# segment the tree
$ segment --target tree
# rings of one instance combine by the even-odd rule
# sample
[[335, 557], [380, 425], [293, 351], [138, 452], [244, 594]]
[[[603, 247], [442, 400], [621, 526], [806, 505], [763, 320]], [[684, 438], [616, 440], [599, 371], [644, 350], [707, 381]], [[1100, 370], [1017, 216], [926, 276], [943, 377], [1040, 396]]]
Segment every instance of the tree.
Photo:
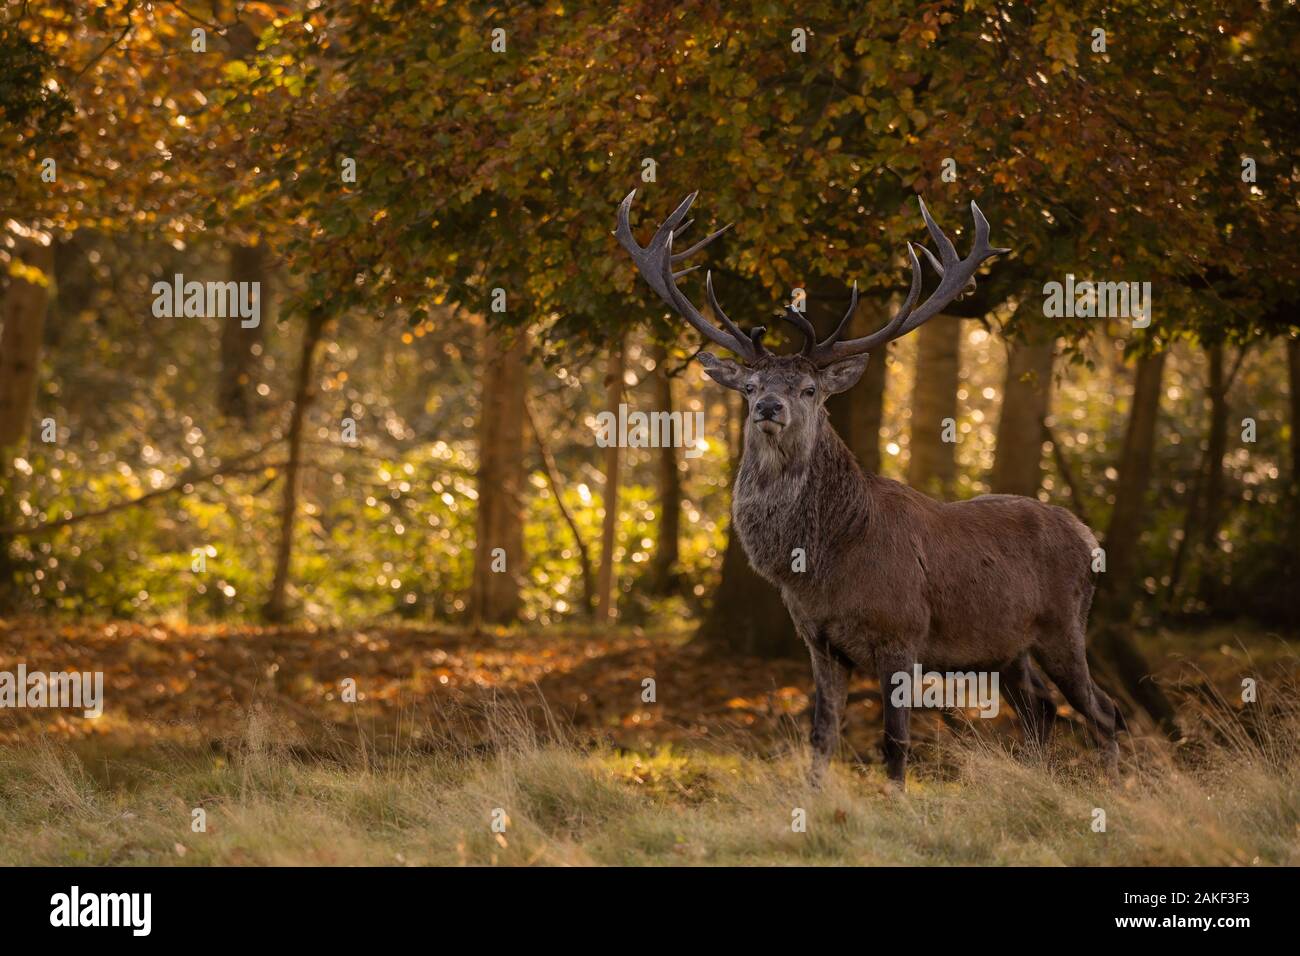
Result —
[[228, 321], [222, 327], [220, 372], [218, 386], [219, 406], [227, 416], [248, 423], [253, 416], [255, 396], [254, 379], [257, 359], [262, 347], [266, 327], [274, 322], [274, 315], [265, 248], [261, 245], [237, 244], [230, 249], [229, 274], [231, 281], [239, 283], [257, 283], [260, 290], [261, 319], [256, 326], [246, 327], [242, 321]]
[[479, 461], [477, 476], [476, 547], [470, 598], [470, 617], [475, 623], [507, 624], [517, 619], [521, 601], [519, 584], [524, 560], [522, 498], [524, 485], [523, 424], [526, 413], [527, 341], [524, 334], [485, 330], [483, 341], [483, 369], [480, 388]]
[[26, 441], [31, 426], [47, 309], [54, 289], [54, 250], [51, 238], [47, 233], [26, 230], [16, 238], [9, 264], [9, 280], [4, 295], [3, 328], [0, 338], [0, 467], [7, 471], [14, 451]]
[[1152, 475], [1152, 456], [1167, 351], [1145, 352], [1138, 357], [1131, 406], [1118, 468], [1115, 501], [1103, 543], [1105, 551], [1105, 569], [1094, 606], [1092, 658], [1102, 672], [1114, 674], [1134, 703], [1142, 707], [1171, 736], [1178, 735], [1174, 709], [1160, 687], [1149, 679], [1151, 668], [1129, 637], [1125, 627], [1138, 586], [1138, 543], [1144, 527], [1143, 514]]
[[1290, 438], [1291, 450], [1290, 477], [1292, 497], [1300, 500], [1300, 336], [1292, 336], [1286, 342], [1288, 369], [1288, 392], [1290, 403]]
[[[670, 442], [655, 451], [658, 492], [658, 507], [657, 538], [647, 577], [649, 593], [661, 596], [675, 592], [680, 586], [678, 566], [680, 525], [682, 498], [682, 483], [677, 448]], [[671, 414], [675, 407], [671, 377], [667, 366], [670, 350], [657, 342], [651, 352], [655, 367], [650, 377], [654, 392], [653, 407], [655, 411]]]
[[[506, 275], [532, 305], [507, 317], [554, 347], [609, 344], [637, 319], [658, 313], [608, 237], [612, 207], [633, 184], [642, 189], [643, 205], [662, 211], [692, 190], [702, 189], [701, 220], [740, 224], [710, 264], [744, 322], [763, 323], [792, 290], [860, 279], [868, 296], [896, 293], [903, 273], [902, 241], [921, 238], [912, 195], [925, 194], [940, 222], [962, 222], [965, 202], [977, 198], [1017, 256], [995, 276], [1042, 277], [1122, 268], [1161, 282], [1169, 340], [1209, 311], [1192, 281], [1206, 276], [1206, 261], [1238, 278], [1261, 272], [1218, 214], [1233, 202], [1247, 207], [1242, 226], [1265, 210], [1225, 174], [1225, 159], [1260, 126], [1243, 93], [1205, 94], [1207, 76], [1222, 77], [1225, 92], [1241, 79], [1258, 30], [1279, 14], [1239, 0], [1202, 15], [1156, 3], [1111, 54], [1094, 53], [1082, 24], [1135, 16], [1126, 5], [1053, 1], [1014, 11], [962, 11], [893, 2], [848, 8], [826, 1], [801, 10], [815, 41], [801, 54], [791, 47], [785, 25], [760, 6], [741, 4], [702, 20], [688, 8], [637, 2], [611, 10], [567, 10], [562, 18], [530, 4], [510, 3], [487, 12], [459, 2], [437, 6], [419, 35], [401, 28], [406, 5], [392, 2], [316, 9], [265, 30], [261, 52], [226, 78], [229, 101], [249, 110], [253, 132], [224, 155], [240, 171], [257, 167], [264, 183], [294, 183], [278, 193], [242, 174], [230, 189], [282, 203], [283, 219], [306, 224], [285, 247], [310, 299], [421, 318], [428, 303], [472, 301], [483, 294], [488, 275]], [[1094, 322], [1076, 318], [1052, 330], [1069, 344], [1095, 332]], [[340, 190], [336, 174], [343, 156], [360, 171], [355, 188]], [[508, 37], [503, 52], [494, 52], [484, 37], [499, 25]], [[997, 299], [1026, 297], [1023, 285]], [[1195, 103], [1197, 123], [1181, 121]]]
[[[1055, 348], [1055, 338], [1044, 321], [1031, 321], [1022, 340], [1007, 342], [1008, 356], [996, 440], [996, 457], [990, 481], [991, 492], [1037, 497], [1042, 481], [1043, 434], [1050, 404]], [[1029, 310], [1023, 302], [1020, 307]]]
[[1138, 589], [1138, 540], [1146, 524], [1142, 518], [1152, 477], [1152, 458], [1167, 351], [1142, 353], [1137, 360], [1130, 410], [1117, 471], [1115, 499], [1103, 544], [1106, 550], [1106, 573], [1102, 593], [1108, 597], [1100, 607], [1111, 614], [1128, 613], [1133, 593]]
[[309, 316], [302, 337], [287, 436], [289, 458], [284, 471], [279, 533], [275, 554], [273, 577], [263, 611], [263, 618], [272, 623], [283, 622], [289, 615], [288, 594], [303, 463], [303, 436], [307, 412], [314, 388], [316, 353], [330, 316], [320, 308]]
[[961, 327], [960, 320], [948, 315], [939, 315], [917, 330], [917, 356], [914, 386], [911, 403], [911, 430], [908, 484], [917, 489], [944, 499], [951, 497], [956, 475], [955, 446]]
[[[0, 331], [0, 528], [11, 527], [18, 513], [14, 477], [14, 460], [26, 443], [33, 424], [33, 411], [46, 315], [54, 286], [54, 250], [49, 234], [26, 230], [16, 238], [9, 262], [9, 278], [3, 301], [3, 327]], [[14, 571], [10, 555], [11, 536], [0, 532], [0, 613], [12, 608], [16, 596], [11, 592]]]
[[[804, 654], [802, 643], [796, 634], [779, 592], [752, 569], [737, 535], [729, 531], [721, 571], [720, 582], [714, 592], [711, 604], [700, 625], [698, 636], [703, 643], [717, 651], [770, 658], [795, 656]], [[733, 472], [743, 453], [744, 430], [742, 425], [737, 452], [733, 461]]]
[[[888, 348], [888, 343], [871, 356], [866, 372], [853, 387], [828, 399], [825, 404], [832, 423], [865, 471], [876, 473], [880, 467], [880, 430], [882, 425], [884, 392], [887, 376]], [[839, 323], [851, 291], [838, 283], [827, 283], [829, 292], [814, 297], [808, 316], [821, 337], [829, 335]], [[870, 296], [860, 298], [858, 307], [845, 333], [844, 338], [865, 336], [888, 322], [890, 301], [886, 297]]]
[[[617, 521], [619, 509], [619, 493], [621, 453], [619, 436], [615, 433], [605, 449], [604, 472], [603, 516], [601, 538], [601, 557], [597, 580], [597, 606], [596, 617], [599, 622], [606, 623], [614, 619], [617, 609], [616, 555], [617, 551]], [[621, 339], [611, 347], [605, 379], [606, 397], [604, 409], [618, 421], [624, 386], [624, 343]]]

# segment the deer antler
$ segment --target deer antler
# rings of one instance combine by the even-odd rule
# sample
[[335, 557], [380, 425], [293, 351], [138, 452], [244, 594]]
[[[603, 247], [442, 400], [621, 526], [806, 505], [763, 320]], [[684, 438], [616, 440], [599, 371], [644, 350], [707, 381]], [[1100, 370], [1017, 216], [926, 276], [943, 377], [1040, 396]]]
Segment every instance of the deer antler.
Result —
[[[908, 243], [908, 254], [912, 277], [911, 287], [902, 307], [882, 328], [869, 335], [845, 341], [838, 340], [856, 311], [859, 297], [855, 280], [848, 309], [832, 334], [819, 343], [809, 319], [789, 306], [782, 317], [800, 330], [804, 337], [801, 353], [820, 367], [872, 350], [909, 333], [939, 313], [957, 297], [975, 289], [975, 273], [985, 260], [1012, 250], [989, 246], [990, 225], [974, 200], [970, 204], [976, 232], [971, 251], [965, 258], [959, 258], [954, 245], [932, 219], [923, 199], [918, 197], [921, 215], [940, 254], [936, 257], [927, 247]], [[714, 232], [681, 253], [672, 253], [673, 242], [692, 222], [681, 223], [699, 193], [691, 193], [658, 228], [647, 247], [639, 246], [632, 232], [629, 217], [635, 189], [620, 203], [615, 235], [634, 260], [642, 276], [661, 297], [706, 338], [752, 362], [767, 352], [761, 340], [766, 328], [756, 327], [745, 333], [723, 312], [714, 292], [711, 273], [706, 273], [706, 290], [713, 313], [723, 328], [718, 328], [702, 316], [676, 285], [676, 280], [699, 267], [695, 265], [674, 273], [672, 266], [694, 254], [730, 228], [730, 224]], [[922, 289], [923, 271], [915, 249], [919, 248], [941, 278], [938, 286], [918, 309], [917, 304]]]
[[787, 305], [782, 313], [781, 318], [793, 325], [803, 334], [804, 340], [800, 353], [805, 356], [811, 356], [813, 347], [816, 343], [816, 332], [810, 321], [801, 313], [796, 310], [792, 305]]
[[912, 276], [911, 288], [901, 310], [883, 327], [870, 335], [841, 342], [839, 337], [847, 326], [857, 306], [858, 296], [855, 281], [849, 308], [834, 332], [826, 339], [814, 346], [810, 324], [805, 332], [804, 354], [820, 366], [869, 351], [909, 333], [939, 313], [958, 296], [975, 288], [974, 276], [982, 262], [994, 256], [1011, 252], [1009, 248], [996, 248], [989, 245], [989, 224], [974, 200], [970, 204], [975, 227], [975, 236], [971, 251], [964, 259], [959, 257], [953, 244], [933, 220], [923, 200], [918, 197], [921, 213], [929, 232], [939, 251], [938, 259], [924, 246], [919, 247], [941, 278], [940, 284], [919, 308], [915, 308], [922, 287], [922, 269], [911, 242], [907, 243]]
[[706, 246], [730, 228], [730, 224], [710, 234], [683, 252], [673, 254], [673, 242], [691, 223], [681, 224], [699, 192], [691, 193], [658, 228], [647, 246], [640, 246], [633, 235], [629, 220], [630, 210], [636, 194], [635, 189], [620, 203], [614, 235], [631, 255], [641, 275], [663, 300], [672, 307], [698, 331], [716, 344], [738, 354], [747, 362], [752, 362], [767, 351], [760, 342], [764, 329], [758, 328], [746, 334], [728, 318], [716, 301], [710, 273], [706, 273], [706, 287], [711, 307], [722, 328], [717, 327], [703, 317], [676, 285], [676, 279], [696, 269], [698, 264], [674, 273], [673, 266]]

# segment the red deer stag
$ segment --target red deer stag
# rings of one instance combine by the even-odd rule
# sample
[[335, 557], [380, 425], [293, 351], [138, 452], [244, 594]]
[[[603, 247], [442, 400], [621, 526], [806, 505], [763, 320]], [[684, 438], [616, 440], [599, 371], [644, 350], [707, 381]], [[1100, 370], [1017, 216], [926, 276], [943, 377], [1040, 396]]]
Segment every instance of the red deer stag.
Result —
[[824, 401], [858, 382], [872, 350], [913, 331], [970, 288], [981, 262], [1008, 251], [989, 246], [989, 223], [973, 201], [974, 247], [963, 259], [920, 201], [920, 212], [939, 253], [920, 247], [939, 277], [938, 287], [919, 307], [923, 272], [914, 247], [908, 244], [912, 286], [900, 311], [875, 333], [841, 341], [858, 302], [856, 282], [848, 309], [835, 331], [819, 343], [808, 319], [788, 307], [785, 316], [805, 337], [799, 354], [775, 355], [762, 345], [763, 327], [744, 332], [719, 307], [709, 273], [704, 284], [718, 326], [705, 319], [676, 284], [692, 267], [673, 270], [725, 231], [720, 229], [681, 253], [672, 248], [696, 194], [686, 197], [643, 248], [635, 239], [628, 219], [635, 190], [619, 206], [615, 235], [654, 291], [706, 339], [740, 356], [741, 363], [702, 352], [699, 359], [711, 379], [744, 395], [748, 403], [743, 456], [733, 491], [733, 526], [755, 571], [779, 588], [796, 628], [810, 652], [816, 692], [812, 726], [812, 781], [821, 782], [837, 743], [853, 668], [879, 677], [884, 707], [884, 754], [890, 781], [905, 784], [909, 714], [888, 692], [898, 674], [911, 674], [917, 664], [928, 670], [993, 669], [1024, 724], [1045, 744], [1056, 712], [1046, 688], [1029, 664], [1032, 656], [1084, 720], [1109, 769], [1116, 766], [1122, 716], [1090, 675], [1085, 652], [1086, 621], [1094, 591], [1091, 564], [1097, 541], [1091, 531], [1068, 511], [1027, 497], [990, 494], [955, 503], [941, 503], [895, 481], [864, 472], [830, 424]]

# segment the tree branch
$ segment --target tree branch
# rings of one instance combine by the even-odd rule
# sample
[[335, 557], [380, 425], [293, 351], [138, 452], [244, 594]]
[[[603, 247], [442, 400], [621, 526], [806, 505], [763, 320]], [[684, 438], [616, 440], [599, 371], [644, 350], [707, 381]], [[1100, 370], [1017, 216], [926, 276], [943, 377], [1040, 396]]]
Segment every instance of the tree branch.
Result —
[[538, 428], [529, 406], [525, 401], [524, 406], [525, 415], [539, 451], [545, 473], [558, 507], [575, 541], [579, 556], [584, 592], [584, 610], [589, 616], [592, 612], [594, 591], [590, 558], [589, 553], [575, 520], [569, 511], [563, 500], [563, 490], [556, 478], [555, 464]]
[[28, 526], [15, 526], [0, 528], [0, 538], [16, 536], [29, 536], [43, 534], [86, 521], [102, 517], [130, 508], [142, 505], [159, 498], [175, 493], [189, 494], [194, 490], [194, 486], [209, 483], [218, 478], [236, 475], [255, 474], [269, 468], [283, 468], [284, 462], [265, 463], [244, 467], [238, 467], [283, 439], [278, 438], [218, 468], [199, 474], [188, 472], [178, 477], [170, 484], [135, 498], [117, 502], [98, 509], [49, 522]]
[[1044, 422], [1042, 427], [1043, 437], [1051, 444], [1054, 463], [1063, 480], [1070, 492], [1070, 508], [1085, 525], [1090, 525], [1081, 493], [1063, 450], [1056, 438], [1052, 429]]

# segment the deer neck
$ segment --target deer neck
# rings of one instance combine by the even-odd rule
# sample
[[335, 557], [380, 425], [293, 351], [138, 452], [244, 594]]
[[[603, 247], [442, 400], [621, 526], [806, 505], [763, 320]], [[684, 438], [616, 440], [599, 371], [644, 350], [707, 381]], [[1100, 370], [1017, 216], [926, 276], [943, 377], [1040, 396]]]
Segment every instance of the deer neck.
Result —
[[[828, 416], [823, 412], [805, 448], [776, 448], [747, 423], [744, 451], [733, 494], [733, 523], [751, 563], [760, 574], [777, 584], [795, 587], [811, 579], [811, 571], [831, 560], [844, 534], [861, 534], [865, 530], [870, 506], [870, 483], [849, 449], [831, 427]], [[798, 570], [801, 560], [795, 549], [801, 549], [805, 571]]]

